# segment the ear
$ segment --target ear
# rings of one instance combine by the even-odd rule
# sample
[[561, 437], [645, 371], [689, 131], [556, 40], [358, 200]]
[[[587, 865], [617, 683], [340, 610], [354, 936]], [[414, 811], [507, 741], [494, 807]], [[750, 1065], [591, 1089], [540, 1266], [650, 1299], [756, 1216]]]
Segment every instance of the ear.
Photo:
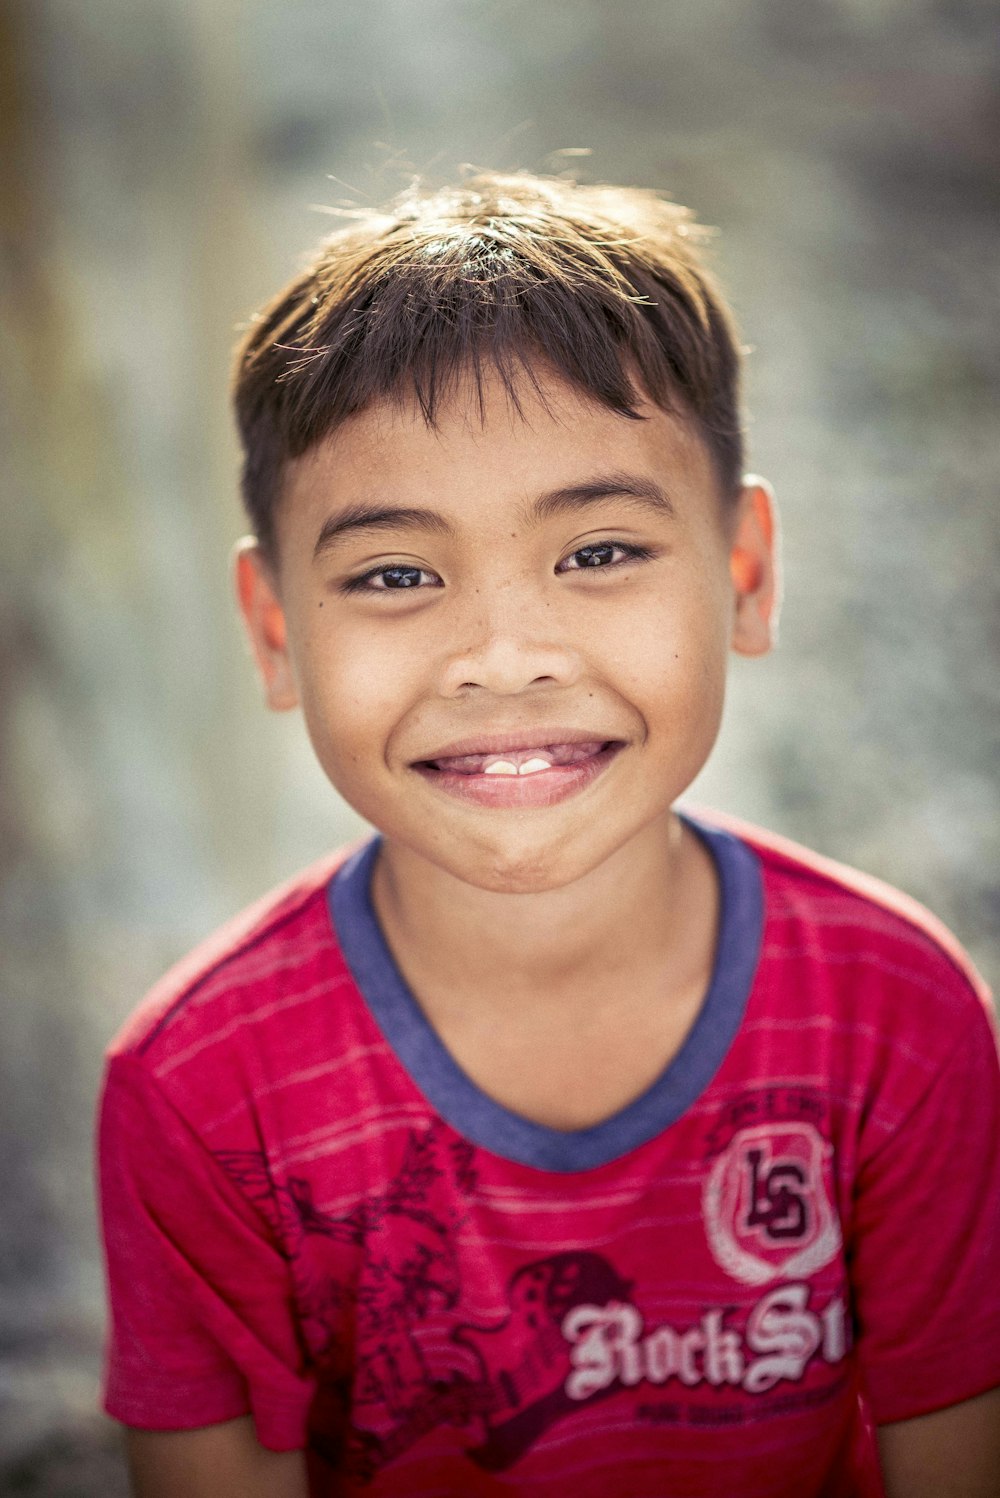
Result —
[[246, 536], [238, 542], [234, 551], [235, 580], [239, 604], [259, 673], [265, 689], [267, 705], [276, 711], [292, 709], [298, 705], [298, 688], [288, 647], [285, 613], [279, 596], [274, 570], [255, 538]]
[[777, 514], [773, 492], [767, 482], [754, 475], [746, 475], [738, 500], [730, 554], [730, 570], [734, 594], [734, 611], [731, 644], [734, 651], [747, 656], [766, 654], [776, 641], [780, 598], [779, 545]]

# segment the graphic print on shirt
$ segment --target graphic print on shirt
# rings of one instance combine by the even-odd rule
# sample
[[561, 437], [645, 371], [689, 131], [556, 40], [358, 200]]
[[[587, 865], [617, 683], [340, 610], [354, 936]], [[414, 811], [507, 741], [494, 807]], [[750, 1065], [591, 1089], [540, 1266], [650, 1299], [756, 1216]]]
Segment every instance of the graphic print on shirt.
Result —
[[[284, 1242], [303, 1234], [318, 1234], [337, 1242], [361, 1245], [372, 1231], [377, 1230], [388, 1215], [403, 1215], [436, 1225], [436, 1218], [424, 1207], [434, 1182], [445, 1173], [436, 1161], [433, 1126], [420, 1134], [410, 1129], [404, 1159], [386, 1191], [361, 1199], [349, 1213], [339, 1216], [318, 1210], [312, 1201], [312, 1184], [308, 1178], [289, 1176], [287, 1186], [275, 1181], [268, 1167], [266, 1155], [256, 1151], [215, 1151], [215, 1157], [225, 1172], [265, 1214]], [[460, 1167], [456, 1155], [456, 1170], [469, 1170], [468, 1160]]]
[[[566, 1388], [568, 1349], [561, 1328], [566, 1315], [593, 1298], [604, 1304], [630, 1290], [601, 1256], [584, 1251], [558, 1254], [532, 1262], [516, 1272], [506, 1287], [510, 1313], [493, 1325], [457, 1320], [435, 1340], [434, 1370], [426, 1367], [421, 1381], [410, 1386], [410, 1408], [388, 1427], [374, 1399], [376, 1429], [355, 1429], [349, 1460], [355, 1478], [370, 1478], [439, 1423], [461, 1428], [467, 1457], [486, 1470], [503, 1470], [514, 1464], [551, 1425], [579, 1407]], [[371, 1330], [384, 1335], [387, 1320], [395, 1324], [399, 1305], [390, 1297], [386, 1305], [367, 1307], [375, 1322]], [[367, 1379], [356, 1395], [356, 1412], [363, 1417], [371, 1384]], [[380, 1382], [384, 1376], [382, 1347], [374, 1360]], [[417, 1334], [410, 1322], [411, 1341], [416, 1346]], [[402, 1334], [405, 1324], [400, 1320], [394, 1329]]]
[[[216, 1155], [229, 1175], [263, 1211], [286, 1248], [303, 1329], [319, 1370], [326, 1411], [341, 1411], [328, 1432], [313, 1431], [312, 1439], [363, 1484], [440, 1425], [457, 1430], [469, 1460], [489, 1472], [510, 1469], [552, 1426], [595, 1402], [632, 1389], [637, 1396], [729, 1388], [735, 1396], [762, 1395], [784, 1381], [791, 1387], [784, 1402], [821, 1400], [835, 1388], [796, 1389], [811, 1363], [839, 1364], [850, 1345], [845, 1299], [836, 1293], [819, 1298], [802, 1282], [774, 1285], [747, 1308], [713, 1304], [691, 1318], [657, 1322], [642, 1313], [642, 1286], [637, 1286], [602, 1253], [573, 1249], [526, 1258], [491, 1294], [499, 1313], [474, 1317], [465, 1310], [461, 1246], [478, 1184], [474, 1146], [451, 1139], [437, 1122], [409, 1132], [399, 1166], [386, 1188], [335, 1214], [317, 1207], [310, 1180], [296, 1175], [277, 1185], [256, 1152], [229, 1151]], [[760, 1234], [765, 1248], [814, 1250], [825, 1232], [810, 1174], [814, 1161], [801, 1132], [737, 1130], [709, 1165], [705, 1194], [726, 1203], [734, 1193], [743, 1233]], [[693, 1406], [639, 1403], [633, 1413], [639, 1419], [703, 1422], [704, 1412]], [[721, 1412], [738, 1424], [757, 1417], [744, 1397]], [[337, 1245], [338, 1263], [354, 1266], [332, 1276], [326, 1245]], [[768, 1280], [785, 1273], [765, 1259]], [[732, 1183], [745, 1169], [748, 1184]]]
[[[214, 1155], [226, 1173], [264, 1214], [276, 1236], [277, 1245], [291, 1266], [299, 1312], [310, 1344], [319, 1357], [336, 1352], [339, 1325], [345, 1309], [370, 1321], [374, 1302], [388, 1302], [382, 1319], [387, 1366], [399, 1370], [384, 1382], [388, 1405], [393, 1408], [392, 1389], [411, 1387], [406, 1374], [420, 1371], [423, 1362], [411, 1336], [391, 1337], [393, 1325], [412, 1326], [414, 1317], [425, 1317], [437, 1301], [450, 1309], [458, 1295], [458, 1274], [454, 1259], [454, 1238], [458, 1223], [455, 1212], [437, 1215], [429, 1208], [435, 1182], [446, 1173], [437, 1162], [434, 1126], [420, 1133], [410, 1129], [402, 1162], [385, 1191], [362, 1198], [347, 1214], [337, 1215], [320, 1210], [314, 1203], [311, 1180], [290, 1175], [285, 1185], [274, 1180], [263, 1153], [252, 1151], [217, 1151]], [[411, 1225], [409, 1236], [401, 1235], [412, 1251], [397, 1265], [376, 1257], [372, 1262], [375, 1283], [393, 1287], [380, 1296], [373, 1287], [341, 1285], [324, 1272], [321, 1258], [309, 1252], [311, 1239], [363, 1249], [391, 1217], [406, 1219]], [[453, 1173], [467, 1195], [476, 1183], [465, 1141], [457, 1141], [450, 1154]], [[413, 1244], [414, 1228], [423, 1241]]]
[[833, 1150], [821, 1131], [825, 1108], [811, 1092], [790, 1088], [774, 1088], [745, 1095], [731, 1103], [713, 1132], [711, 1153], [716, 1154], [703, 1183], [702, 1202], [707, 1238], [715, 1261], [733, 1278], [747, 1285], [763, 1285], [777, 1279], [801, 1279], [830, 1263], [842, 1249], [842, 1235], [825, 1180]]

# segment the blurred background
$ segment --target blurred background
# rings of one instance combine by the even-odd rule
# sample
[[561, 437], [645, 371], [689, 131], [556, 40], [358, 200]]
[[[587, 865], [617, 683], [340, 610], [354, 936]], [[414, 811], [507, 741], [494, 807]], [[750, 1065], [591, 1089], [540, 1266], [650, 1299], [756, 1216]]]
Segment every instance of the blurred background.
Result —
[[752, 466], [772, 478], [783, 506], [788, 577], [781, 649], [771, 660], [736, 664], [723, 740], [694, 794], [881, 875], [934, 907], [995, 982], [1000, 973], [998, 870], [998, 373], [996, 227], [1000, 193], [1000, 103], [994, 5], [976, 0], [174, 0], [0, 0], [0, 222], [2, 229], [0, 404], [3, 540], [0, 550], [0, 857], [0, 1493], [124, 1495], [117, 1430], [96, 1412], [103, 1305], [91, 1183], [90, 1130], [103, 1046], [151, 982], [193, 942], [252, 898], [358, 828], [315, 769], [299, 723], [264, 714], [231, 604], [227, 554], [241, 527], [226, 386], [234, 330], [333, 225], [321, 205], [380, 202], [419, 172], [448, 181], [461, 164], [561, 172], [664, 189], [722, 230], [713, 253], [749, 343], [748, 396]]

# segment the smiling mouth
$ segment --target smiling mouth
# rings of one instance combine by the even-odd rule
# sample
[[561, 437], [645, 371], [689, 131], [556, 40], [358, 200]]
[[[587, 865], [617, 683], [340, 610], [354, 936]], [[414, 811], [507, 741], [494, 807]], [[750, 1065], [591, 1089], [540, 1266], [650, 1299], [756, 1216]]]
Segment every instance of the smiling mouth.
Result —
[[415, 768], [447, 775], [473, 776], [525, 777], [550, 771], [580, 766], [622, 746], [619, 741], [594, 740], [582, 742], [531, 745], [516, 749], [488, 750], [479, 753], [445, 756], [418, 762]]
[[599, 779], [626, 744], [624, 740], [559, 738], [549, 742], [518, 741], [513, 735], [498, 736], [490, 747], [489, 741], [464, 741], [453, 746], [466, 752], [441, 755], [414, 763], [412, 768], [429, 785], [446, 797], [486, 811], [520, 814], [552, 807], [578, 795]]

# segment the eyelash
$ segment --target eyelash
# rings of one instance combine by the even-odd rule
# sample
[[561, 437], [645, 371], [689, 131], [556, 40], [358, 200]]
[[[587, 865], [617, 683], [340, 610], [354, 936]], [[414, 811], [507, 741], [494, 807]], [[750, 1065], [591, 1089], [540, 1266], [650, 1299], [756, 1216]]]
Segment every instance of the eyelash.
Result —
[[[388, 587], [374, 587], [373, 580], [391, 572], [416, 572], [426, 576], [437, 577], [428, 569], [415, 567], [404, 564], [385, 564], [368, 571], [356, 577], [345, 580], [341, 585], [342, 591], [349, 593], [356, 592], [407, 592], [420, 590], [409, 587], [393, 589]], [[434, 586], [440, 586], [439, 580]]]
[[[620, 566], [627, 562], [649, 560], [655, 555], [651, 549], [636, 544], [617, 541], [591, 543], [572, 552], [556, 568], [557, 575], [578, 571], [583, 572], [610, 570]], [[375, 586], [375, 579], [382, 578], [392, 572], [414, 572], [431, 577], [438, 577], [428, 569], [402, 564], [383, 564], [356, 577], [345, 580], [340, 587], [344, 593], [367, 592], [398, 592], [423, 591], [420, 584], [397, 588]], [[609, 551], [622, 553], [620, 558], [608, 562], [571, 567], [564, 564], [587, 553]], [[439, 578], [432, 586], [442, 586]]]
[[609, 570], [629, 561], [652, 559], [654, 552], [650, 549], [637, 544], [618, 541], [606, 541], [586, 545], [575, 550], [564, 560], [567, 562], [586, 553], [591, 553], [610, 550], [624, 554], [619, 560], [598, 565], [586, 564], [584, 566], [571, 568], [560, 562], [557, 572], [588, 571]]

